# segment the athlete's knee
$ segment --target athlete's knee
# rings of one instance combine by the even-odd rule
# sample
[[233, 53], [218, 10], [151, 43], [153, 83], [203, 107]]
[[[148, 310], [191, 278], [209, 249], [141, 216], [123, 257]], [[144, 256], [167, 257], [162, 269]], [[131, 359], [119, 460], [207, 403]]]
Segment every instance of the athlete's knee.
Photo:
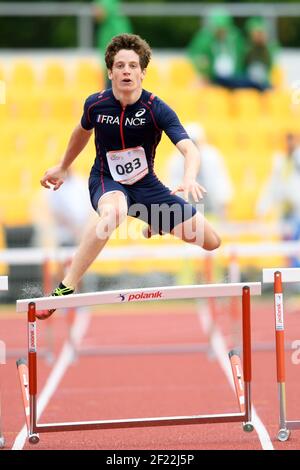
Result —
[[204, 249], [208, 251], [212, 251], [220, 247], [221, 243], [221, 238], [214, 232], [213, 234], [208, 237], [204, 239], [203, 248]]
[[110, 198], [108, 197], [99, 203], [99, 213], [100, 217], [106, 221], [109, 225], [115, 228], [117, 227], [126, 219], [128, 211], [127, 203], [125, 197], [112, 197]]
[[116, 206], [112, 208], [111, 213], [110, 211], [107, 215], [110, 219], [115, 221], [116, 226], [118, 226], [126, 219], [127, 215], [127, 206], [122, 206]]
[[116, 221], [118, 226], [126, 220], [128, 211], [127, 212], [127, 208], [124, 208], [121, 210], [118, 209], [116, 215]]
[[100, 217], [108, 224], [113, 228], [117, 227], [124, 221], [127, 216], [127, 207], [118, 205], [117, 206], [108, 204], [109, 205], [106, 205], [101, 208]]

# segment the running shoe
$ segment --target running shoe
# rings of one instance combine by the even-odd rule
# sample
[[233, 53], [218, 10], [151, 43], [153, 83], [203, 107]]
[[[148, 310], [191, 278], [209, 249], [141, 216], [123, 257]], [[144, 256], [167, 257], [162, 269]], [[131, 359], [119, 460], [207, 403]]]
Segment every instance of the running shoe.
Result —
[[[64, 286], [61, 282], [60, 284], [51, 294], [51, 296], [60, 296], [69, 295], [74, 293], [74, 289], [69, 287]], [[57, 310], [55, 309], [48, 309], [50, 310], [46, 310], [40, 311], [36, 313], [36, 317], [41, 320], [43, 320], [48, 318]]]

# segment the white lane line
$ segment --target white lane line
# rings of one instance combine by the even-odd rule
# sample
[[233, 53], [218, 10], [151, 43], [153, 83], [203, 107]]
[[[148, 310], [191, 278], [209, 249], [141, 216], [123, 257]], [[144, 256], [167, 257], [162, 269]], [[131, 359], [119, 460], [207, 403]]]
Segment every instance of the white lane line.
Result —
[[[212, 326], [213, 321], [210, 313], [208, 307], [201, 303], [198, 303], [198, 318], [203, 330], [208, 335], [211, 331], [211, 346], [224, 373], [232, 389], [235, 390], [227, 348], [223, 335], [216, 325]], [[261, 444], [263, 450], [274, 450], [271, 440], [267, 430], [258, 415], [253, 404], [252, 405], [252, 422]]]
[[[38, 421], [56, 390], [66, 371], [72, 363], [74, 356], [74, 350], [68, 339], [63, 346], [60, 354], [48, 378], [46, 383], [39, 396], [37, 404], [37, 419]], [[76, 316], [73, 326], [70, 333], [71, 335], [72, 343], [78, 347], [88, 328], [90, 320], [90, 316], [89, 312], [81, 310]], [[12, 447], [12, 450], [22, 450], [25, 444], [27, 437], [27, 428], [25, 424], [17, 436]]]

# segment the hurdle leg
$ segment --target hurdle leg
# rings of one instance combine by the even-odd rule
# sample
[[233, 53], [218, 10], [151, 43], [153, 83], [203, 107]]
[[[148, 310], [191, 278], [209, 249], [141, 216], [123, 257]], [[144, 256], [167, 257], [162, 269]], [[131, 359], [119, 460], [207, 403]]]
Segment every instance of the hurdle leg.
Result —
[[28, 308], [28, 363], [29, 385], [29, 407], [30, 411], [29, 430], [29, 441], [31, 444], [35, 444], [39, 442], [39, 437], [36, 432], [37, 418], [37, 349], [36, 326], [36, 306], [34, 302], [30, 302]]
[[274, 304], [275, 324], [276, 346], [277, 381], [278, 385], [279, 405], [280, 403], [279, 414], [279, 431], [277, 436], [278, 440], [283, 441], [288, 440], [290, 433], [287, 427], [286, 414], [286, 395], [285, 360], [284, 337], [284, 321], [283, 298], [283, 292], [281, 272], [277, 270], [274, 274]]
[[29, 396], [29, 392], [28, 385], [29, 387], [28, 378], [28, 370], [27, 361], [24, 359], [20, 359], [16, 361], [16, 362], [22, 394], [23, 403], [25, 415], [25, 420], [27, 428], [28, 433], [29, 433], [30, 427], [30, 419]]
[[238, 350], [232, 349], [228, 354], [231, 365], [232, 372], [234, 381], [235, 390], [238, 402], [239, 409], [242, 414], [245, 414], [245, 403], [244, 382], [243, 373], [242, 371], [240, 355]]
[[251, 326], [250, 315], [251, 311], [250, 302], [250, 289], [248, 286], [244, 286], [242, 293], [242, 319], [243, 341], [243, 368], [244, 378], [245, 400], [245, 411], [246, 421], [243, 425], [244, 432], [251, 432], [254, 428], [251, 422], [252, 413], [251, 410], [251, 384], [252, 374], [251, 351]]

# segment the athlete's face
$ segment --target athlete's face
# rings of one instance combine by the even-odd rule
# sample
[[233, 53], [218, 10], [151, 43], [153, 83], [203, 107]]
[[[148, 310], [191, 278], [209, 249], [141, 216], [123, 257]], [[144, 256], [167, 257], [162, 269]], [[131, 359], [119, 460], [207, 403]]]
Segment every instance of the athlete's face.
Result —
[[112, 69], [108, 71], [108, 75], [112, 82], [114, 88], [115, 88], [119, 91], [134, 91], [141, 88], [143, 79], [145, 75], [145, 71], [142, 71], [138, 54], [132, 50], [121, 50], [115, 55], [113, 64]]

